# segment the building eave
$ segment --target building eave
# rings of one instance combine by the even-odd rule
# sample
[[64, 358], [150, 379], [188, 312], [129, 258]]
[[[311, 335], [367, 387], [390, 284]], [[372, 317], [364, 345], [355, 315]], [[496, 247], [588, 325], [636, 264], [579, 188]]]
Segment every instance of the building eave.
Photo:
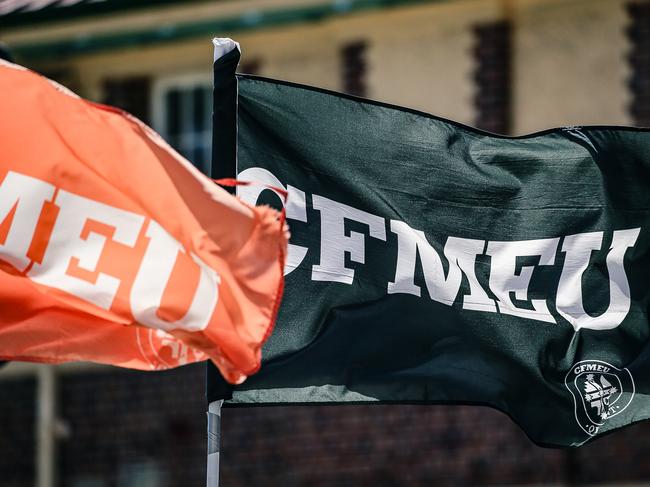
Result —
[[[175, 4], [187, 4], [189, 0], [125, 0], [83, 1], [69, 6], [59, 6], [55, 4], [33, 10], [29, 9], [23, 9], [0, 16], [0, 22], [3, 28], [26, 27], [41, 24], [75, 20], [82, 20], [86, 18], [95, 18], [108, 15], [124, 14], [131, 11]], [[207, 0], [190, 0], [195, 3]]]
[[61, 59], [74, 56], [127, 48], [142, 47], [196, 38], [278, 27], [304, 23], [317, 22], [365, 11], [402, 6], [437, 3], [447, 0], [340, 0], [309, 6], [264, 10], [250, 10], [236, 16], [215, 18], [206, 20], [183, 22], [134, 30], [109, 32], [95, 35], [86, 33], [58, 40], [39, 41], [22, 43], [15, 43], [10, 46], [20, 60], [31, 61], [39, 61], [49, 59]]

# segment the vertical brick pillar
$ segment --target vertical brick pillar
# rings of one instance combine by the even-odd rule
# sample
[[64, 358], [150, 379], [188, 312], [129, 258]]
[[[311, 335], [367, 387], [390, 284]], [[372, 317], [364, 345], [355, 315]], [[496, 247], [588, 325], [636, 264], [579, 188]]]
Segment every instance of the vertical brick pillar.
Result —
[[627, 8], [630, 22], [627, 33], [631, 46], [628, 58], [631, 70], [631, 76], [629, 82], [632, 98], [630, 109], [633, 122], [636, 126], [650, 127], [650, 2], [643, 2], [635, 1], [627, 4]]
[[476, 127], [488, 131], [501, 134], [509, 134], [511, 129], [511, 94], [512, 76], [511, 72], [512, 64], [512, 27], [509, 21], [500, 21], [491, 23], [478, 25], [474, 27], [474, 44], [473, 53], [475, 64], [474, 78], [476, 87], [474, 101], [477, 115], [475, 121]]
[[342, 88], [345, 93], [358, 96], [367, 96], [367, 83], [366, 79], [367, 73], [367, 64], [366, 60], [367, 44], [365, 41], [356, 41], [345, 45], [341, 48], [341, 56]]

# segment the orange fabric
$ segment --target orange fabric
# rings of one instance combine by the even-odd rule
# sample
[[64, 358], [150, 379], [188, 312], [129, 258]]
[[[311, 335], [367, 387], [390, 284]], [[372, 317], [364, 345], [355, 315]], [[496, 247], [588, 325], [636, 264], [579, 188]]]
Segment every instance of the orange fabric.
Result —
[[[116, 109], [85, 101], [33, 72], [2, 61], [0, 71], [0, 359], [51, 362], [84, 360], [146, 370], [163, 369], [211, 358], [228, 381], [238, 384], [260, 367], [260, 347], [272, 329], [282, 291], [284, 258], [288, 236], [283, 217], [268, 207], [250, 207], [217, 186], [173, 150], [157, 134], [136, 119]], [[175, 241], [180, 246], [178, 252], [153, 252], [163, 244], [172, 249]], [[33, 197], [39, 190], [45, 195], [42, 205]], [[136, 308], [145, 318], [136, 320]]]

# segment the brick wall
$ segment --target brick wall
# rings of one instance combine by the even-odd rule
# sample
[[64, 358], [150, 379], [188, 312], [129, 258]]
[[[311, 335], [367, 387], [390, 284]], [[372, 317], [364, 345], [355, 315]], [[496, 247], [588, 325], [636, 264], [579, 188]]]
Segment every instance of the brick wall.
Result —
[[58, 463], [59, 485], [63, 487], [174, 487], [205, 485], [205, 432], [204, 365], [200, 364], [165, 372], [146, 373], [115, 369], [107, 373], [92, 373], [59, 376], [60, 416], [68, 425], [70, 434], [67, 439], [59, 441]]
[[535, 447], [503, 414], [487, 408], [439, 406], [388, 406], [335, 406], [226, 409], [223, 415], [223, 485], [228, 486], [265, 485], [270, 486], [385, 486], [422, 485], [450, 486], [557, 483], [563, 480], [564, 452]]
[[[222, 486], [387, 486], [590, 485], [640, 483], [650, 478], [650, 462], [645, 461], [650, 445], [650, 422], [642, 423], [607, 436], [577, 450], [544, 449], [533, 445], [518, 427], [502, 413], [480, 406], [361, 406], [264, 407], [224, 409], [222, 425]], [[67, 424], [68, 436], [59, 440], [57, 457], [58, 487], [188, 487], [205, 485], [205, 442], [204, 365], [195, 365], [168, 372], [146, 373], [114, 369], [101, 372], [59, 375], [60, 418]], [[30, 487], [34, 485], [35, 383], [34, 379], [13, 379], [0, 382], [0, 485], [4, 487]]]
[[36, 396], [35, 381], [32, 377], [28, 379], [14, 379], [0, 382], [0, 486], [5, 487], [27, 487], [35, 484], [35, 408]]
[[650, 446], [650, 423], [640, 424], [601, 439], [577, 450], [562, 450], [537, 447], [502, 413], [488, 408], [463, 406], [322, 406], [225, 409], [223, 416], [222, 480], [224, 486], [380, 486], [557, 485], [593, 485], [643, 482], [650, 478], [650, 464], [642, 462], [644, 454]]
[[338, 406], [282, 407], [225, 409], [223, 415], [222, 482], [227, 487], [256, 485], [275, 486], [422, 486], [555, 485], [595, 485], [645, 482], [650, 476], [650, 464], [642, 460], [650, 445], [650, 423], [643, 423], [605, 437], [577, 450], [548, 449], [535, 446], [505, 415], [489, 408], [462, 406], [387, 406]]

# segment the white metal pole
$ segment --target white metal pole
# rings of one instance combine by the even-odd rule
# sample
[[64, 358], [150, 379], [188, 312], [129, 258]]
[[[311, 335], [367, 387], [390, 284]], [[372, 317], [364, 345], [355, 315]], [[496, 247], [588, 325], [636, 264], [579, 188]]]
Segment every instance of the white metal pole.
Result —
[[37, 444], [36, 453], [37, 476], [36, 487], [55, 487], [55, 465], [56, 447], [55, 432], [56, 410], [56, 377], [54, 367], [50, 365], [40, 365], [37, 371], [37, 403], [36, 407], [37, 417], [37, 423], [36, 440]]
[[221, 412], [223, 400], [219, 400], [210, 403], [207, 415], [208, 419], [207, 423], [208, 435], [207, 478], [207, 487], [219, 487], [219, 481], [220, 454], [221, 444]]

